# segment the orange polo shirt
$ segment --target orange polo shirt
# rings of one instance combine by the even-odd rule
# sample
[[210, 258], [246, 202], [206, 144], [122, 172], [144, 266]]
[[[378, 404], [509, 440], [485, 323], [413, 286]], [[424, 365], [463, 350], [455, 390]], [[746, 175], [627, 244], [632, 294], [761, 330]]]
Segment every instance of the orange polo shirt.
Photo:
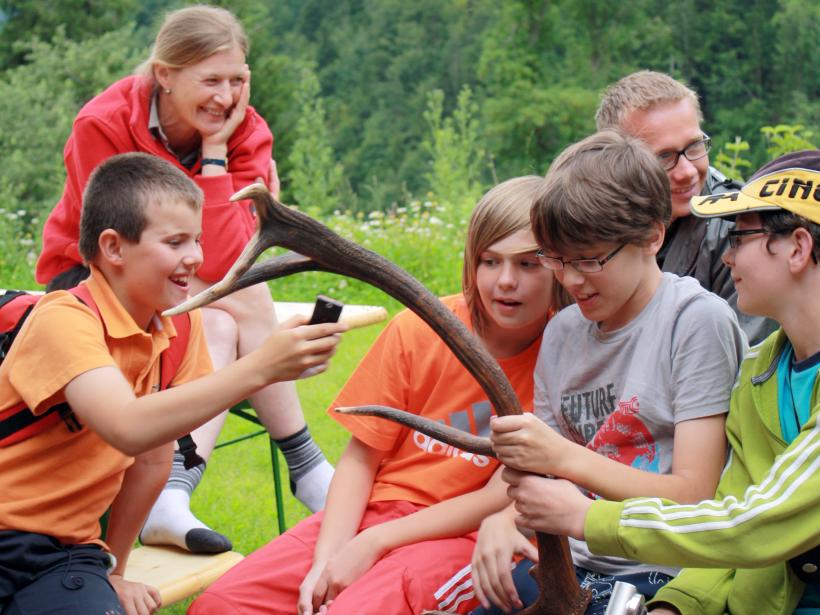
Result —
[[[101, 272], [92, 267], [92, 275], [86, 282], [100, 313], [100, 318], [69, 293], [60, 291], [47, 294], [37, 303], [0, 368], [0, 410], [24, 401], [37, 414], [65, 400], [64, 389], [69, 382], [86, 371], [105, 366], [117, 366], [138, 396], [146, 395], [159, 386], [159, 356], [176, 334], [172, 320], [156, 316], [149, 331], [142, 330], [119, 302]], [[66, 544], [101, 543], [99, 520], [117, 495], [126, 469], [133, 463], [133, 459], [109, 445], [88, 427], [72, 434], [61, 420], [54, 426], [26, 440], [0, 449], [0, 529], [34, 532], [53, 536]], [[172, 384], [178, 385], [212, 372], [199, 312], [191, 312], [191, 331], [188, 349]]]

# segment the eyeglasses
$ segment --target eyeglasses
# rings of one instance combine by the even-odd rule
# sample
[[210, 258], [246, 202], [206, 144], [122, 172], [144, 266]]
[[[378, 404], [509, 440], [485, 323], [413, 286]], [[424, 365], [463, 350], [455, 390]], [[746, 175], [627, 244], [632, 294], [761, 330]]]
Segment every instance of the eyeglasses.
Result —
[[728, 241], [730, 248], [735, 249], [740, 245], [740, 237], [758, 234], [763, 234], [768, 235], [772, 233], [768, 230], [763, 228], [753, 228], [755, 229], [733, 230], [728, 231]]
[[603, 258], [599, 259], [575, 259], [566, 261], [561, 258], [546, 256], [541, 249], [536, 254], [541, 265], [546, 268], [555, 271], [564, 269], [566, 265], [570, 265], [577, 271], [581, 273], [593, 273], [600, 272], [605, 264], [617, 255], [627, 244], [625, 242]]
[[704, 134], [703, 138], [690, 144], [683, 149], [678, 151], [666, 151], [656, 155], [665, 170], [669, 171], [675, 168], [679, 161], [681, 154], [689, 161], [694, 161], [702, 158], [706, 156], [710, 150], [711, 146], [711, 138]]

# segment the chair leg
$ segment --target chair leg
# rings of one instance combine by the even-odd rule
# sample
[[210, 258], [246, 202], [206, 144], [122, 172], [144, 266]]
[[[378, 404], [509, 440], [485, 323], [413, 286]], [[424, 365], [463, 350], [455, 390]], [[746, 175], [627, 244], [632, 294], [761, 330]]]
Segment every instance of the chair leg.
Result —
[[278, 446], [272, 438], [269, 438], [271, 453], [271, 458], [275, 497], [277, 513], [278, 528], [280, 534], [284, 533], [286, 529], [284, 506], [284, 501], [281, 472], [281, 466], [279, 456]]

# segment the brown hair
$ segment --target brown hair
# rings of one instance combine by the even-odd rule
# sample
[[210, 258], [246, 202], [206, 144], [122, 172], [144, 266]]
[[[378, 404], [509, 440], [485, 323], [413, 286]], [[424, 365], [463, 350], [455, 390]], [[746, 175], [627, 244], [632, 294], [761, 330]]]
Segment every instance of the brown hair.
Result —
[[671, 217], [671, 194], [667, 175], [656, 157], [641, 140], [618, 131], [606, 130], [594, 134], [565, 149], [551, 165], [533, 205], [532, 214], [533, 232], [541, 248], [560, 250], [598, 242], [645, 244], [656, 222], [667, 226]]
[[138, 242], [148, 222], [145, 211], [150, 202], [176, 201], [185, 203], [197, 211], [201, 209], [204, 197], [199, 187], [180, 170], [168, 162], [149, 154], [132, 152], [114, 156], [101, 163], [91, 174], [83, 195], [83, 204], [80, 224], [79, 251], [87, 263], [93, 262], [99, 251], [98, 237], [105, 229], [114, 229], [127, 241]]
[[157, 35], [150, 57], [136, 71], [153, 80], [155, 65], [160, 64], [172, 69], [182, 68], [196, 64], [219, 52], [237, 47], [247, 56], [249, 49], [249, 41], [242, 26], [234, 15], [226, 9], [203, 5], [195, 5], [171, 12], [166, 17]]
[[603, 94], [601, 102], [595, 116], [597, 130], [621, 128], [628, 115], [635, 110], [643, 110], [664, 104], [675, 103], [685, 99], [690, 101], [696, 110], [699, 121], [703, 119], [697, 94], [685, 84], [664, 73], [646, 70], [642, 70], [628, 75], [606, 89]]
[[813, 241], [812, 258], [816, 265], [820, 260], [820, 225], [807, 218], [785, 210], [778, 211], [758, 211], [762, 227], [770, 234], [766, 241], [766, 248], [770, 255], [774, 253], [771, 248], [771, 243], [776, 235], [785, 235], [790, 234], [799, 228], [804, 228], [811, 236]]
[[[491, 246], [517, 231], [530, 229], [530, 208], [544, 178], [532, 175], [513, 178], [499, 184], [487, 192], [480, 200], [473, 211], [467, 230], [462, 277], [463, 292], [469, 309], [474, 329], [479, 335], [486, 329], [487, 315], [477, 289], [476, 276], [481, 254]], [[563, 288], [554, 281], [553, 292], [553, 308], [558, 309], [570, 303]]]

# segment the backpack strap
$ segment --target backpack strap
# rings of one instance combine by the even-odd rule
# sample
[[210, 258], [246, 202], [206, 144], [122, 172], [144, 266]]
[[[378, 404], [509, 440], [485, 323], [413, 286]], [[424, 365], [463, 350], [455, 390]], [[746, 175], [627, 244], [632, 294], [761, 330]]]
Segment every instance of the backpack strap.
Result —
[[169, 347], [162, 353], [161, 362], [160, 390], [167, 389], [178, 372], [187, 351], [190, 338], [191, 325], [190, 314], [184, 313], [172, 317], [172, 321], [177, 333], [176, 337], [170, 338]]
[[[187, 351], [190, 338], [191, 322], [189, 313], [186, 313], [171, 317], [178, 335], [170, 339], [170, 345], [162, 354], [160, 358], [160, 390], [167, 389], [176, 375]], [[197, 454], [196, 445], [190, 433], [178, 439], [179, 452], [184, 456], [184, 466], [186, 470], [205, 463], [202, 457]]]
[[[0, 412], [0, 447], [8, 446], [33, 436], [53, 426], [62, 420], [71, 433], [81, 430], [82, 426], [67, 403], [58, 404], [37, 415], [31, 412], [23, 401]], [[26, 320], [41, 296], [29, 294], [24, 291], [7, 291], [0, 299], [0, 308], [5, 308], [0, 315], [0, 330], [6, 331], [0, 335], [0, 363], [4, 359]], [[96, 306], [87, 290], [80, 293], [82, 298], [73, 292], [81, 302], [87, 305], [100, 316]], [[8, 305], [13, 301], [14, 305]]]

